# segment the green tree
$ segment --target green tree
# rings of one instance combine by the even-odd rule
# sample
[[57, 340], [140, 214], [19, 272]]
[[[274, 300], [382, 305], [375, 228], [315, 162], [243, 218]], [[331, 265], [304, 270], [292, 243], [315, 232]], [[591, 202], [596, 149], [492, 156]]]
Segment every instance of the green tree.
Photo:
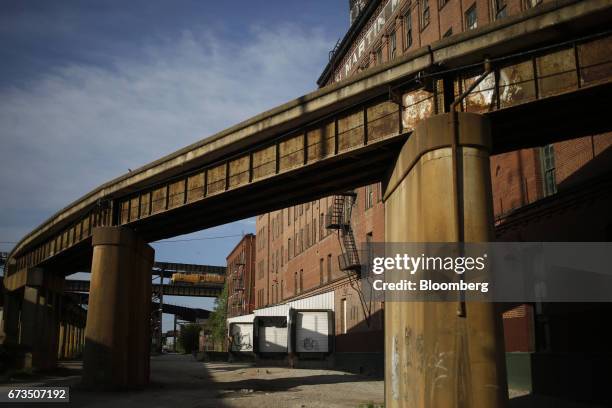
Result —
[[215, 307], [212, 313], [211, 313], [207, 322], [207, 329], [214, 341], [223, 344], [226, 338], [227, 301], [228, 294], [227, 291], [227, 283], [223, 289], [219, 297], [215, 301]]
[[179, 338], [179, 345], [183, 348], [184, 352], [189, 354], [193, 352], [198, 350], [199, 340], [199, 334], [202, 328], [200, 325], [194, 324], [187, 324], [182, 327], [180, 331]]

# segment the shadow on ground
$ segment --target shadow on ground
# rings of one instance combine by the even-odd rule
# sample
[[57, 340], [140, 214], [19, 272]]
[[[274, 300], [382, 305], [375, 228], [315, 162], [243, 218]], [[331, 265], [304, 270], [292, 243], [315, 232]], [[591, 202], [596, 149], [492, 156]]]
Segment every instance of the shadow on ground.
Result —
[[510, 408], [605, 408], [601, 405], [594, 405], [562, 400], [553, 397], [530, 394], [513, 398], [512, 398], [508, 406]]

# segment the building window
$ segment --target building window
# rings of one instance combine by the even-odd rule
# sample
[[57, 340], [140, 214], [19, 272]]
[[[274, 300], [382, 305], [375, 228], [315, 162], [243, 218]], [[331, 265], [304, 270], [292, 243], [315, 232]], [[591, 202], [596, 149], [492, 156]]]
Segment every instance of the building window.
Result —
[[449, 37], [451, 36], [453, 32], [452, 31], [452, 27], [450, 28], [444, 33], [443, 38]]
[[298, 292], [298, 274], [297, 270], [294, 274], [294, 294], [297, 294]]
[[405, 33], [405, 49], [410, 48], [413, 42], [412, 31], [412, 22], [411, 11], [409, 8], [404, 15]]
[[292, 225], [291, 224], [291, 208], [290, 206], [287, 210], [287, 216], [288, 226]]
[[423, 0], [422, 3], [422, 11], [421, 28], [422, 31], [425, 27], [426, 28], [430, 21], [430, 14], [429, 1], [427, 0]]
[[468, 30], [477, 28], [477, 14], [476, 3], [474, 3], [465, 13], [465, 19], [466, 29]]
[[396, 32], [395, 30], [390, 34], [389, 35], [389, 55], [390, 59], [391, 59], [395, 58], [397, 49], [396, 36]]
[[556, 178], [556, 170], [555, 165], [554, 150], [554, 146], [551, 144], [544, 146], [541, 150], [541, 156], [542, 168], [544, 183], [544, 192], [545, 196], [548, 196], [557, 193]]
[[376, 64], [382, 64], [383, 60], [382, 46], [381, 46], [376, 49]]
[[299, 251], [301, 254], [304, 250], [304, 238], [303, 229], [300, 229], [299, 240]]
[[327, 278], [328, 282], [331, 281], [332, 275], [332, 255], [330, 254], [328, 254], [327, 259]]
[[498, 19], [506, 17], [507, 13], [507, 5], [506, 7], [507, 0], [492, 0], [493, 2], [493, 8], [495, 15], [495, 19]]
[[293, 249], [291, 243], [291, 238], [288, 238], [288, 260], [290, 260], [292, 258], [293, 254]]
[[367, 185], [365, 188], [365, 210], [369, 209], [373, 207], [374, 200], [374, 196], [373, 185]]
[[340, 315], [341, 325], [340, 330], [341, 334], [346, 334], [347, 328], [347, 302], [345, 297], [341, 301]]
[[325, 217], [324, 213], [320, 213], [319, 225], [320, 229], [320, 239], [324, 238], [325, 234], [325, 224], [324, 226], [325, 221]]
[[280, 289], [280, 300], [282, 301], [284, 298], [283, 292], [284, 282], [285, 281], [281, 280]]
[[448, 2], [448, 0], [438, 0], [439, 4], [439, 7], [440, 9], [445, 6]]
[[281, 257], [281, 269], [284, 265], [285, 253], [284, 249], [284, 245], [281, 245], [280, 255]]
[[303, 269], [301, 269], [299, 273], [299, 289], [300, 293], [303, 292]]
[[320, 258], [319, 270], [320, 274], [320, 284], [323, 285], [324, 281], [324, 259], [322, 258]]
[[526, 7], [527, 9], [535, 7], [541, 4], [542, 2], [542, 0], [526, 0], [524, 1], [525, 5], [525, 9]]

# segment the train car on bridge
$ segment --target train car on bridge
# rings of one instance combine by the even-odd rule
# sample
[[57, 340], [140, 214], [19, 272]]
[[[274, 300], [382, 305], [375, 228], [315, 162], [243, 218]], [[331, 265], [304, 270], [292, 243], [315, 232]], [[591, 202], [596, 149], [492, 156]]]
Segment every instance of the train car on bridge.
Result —
[[210, 273], [199, 274], [195, 274], [173, 273], [171, 280], [173, 284], [180, 283], [192, 284], [217, 283], [222, 284], [225, 282], [225, 278], [223, 275]]

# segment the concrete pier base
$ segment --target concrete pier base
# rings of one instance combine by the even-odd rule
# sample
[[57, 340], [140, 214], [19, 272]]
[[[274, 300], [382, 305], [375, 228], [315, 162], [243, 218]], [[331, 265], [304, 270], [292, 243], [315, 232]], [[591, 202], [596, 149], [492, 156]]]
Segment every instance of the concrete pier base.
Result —
[[[507, 397], [501, 317], [492, 303], [428, 302], [395, 302], [385, 303], [385, 407], [414, 408], [505, 407]], [[490, 132], [487, 120], [483, 116], [467, 113], [449, 113], [435, 116], [421, 122], [403, 147], [385, 185], [385, 242], [480, 242], [493, 240], [493, 223], [489, 160]]]
[[14, 291], [7, 293], [7, 299], [4, 330], [6, 334], [5, 345], [12, 347], [19, 353], [18, 361], [14, 361], [17, 367], [38, 370], [48, 370], [56, 367], [61, 303], [61, 295], [64, 276], [38, 268], [31, 268], [26, 271], [27, 278], [25, 286]]
[[85, 344], [83, 368], [83, 383], [86, 387], [101, 389], [115, 389], [138, 388], [148, 383], [149, 378], [150, 338], [149, 331], [151, 284], [151, 270], [154, 258], [154, 250], [140, 239], [133, 231], [119, 227], [100, 227], [93, 230], [93, 254], [91, 276], [89, 306], [85, 334]]

